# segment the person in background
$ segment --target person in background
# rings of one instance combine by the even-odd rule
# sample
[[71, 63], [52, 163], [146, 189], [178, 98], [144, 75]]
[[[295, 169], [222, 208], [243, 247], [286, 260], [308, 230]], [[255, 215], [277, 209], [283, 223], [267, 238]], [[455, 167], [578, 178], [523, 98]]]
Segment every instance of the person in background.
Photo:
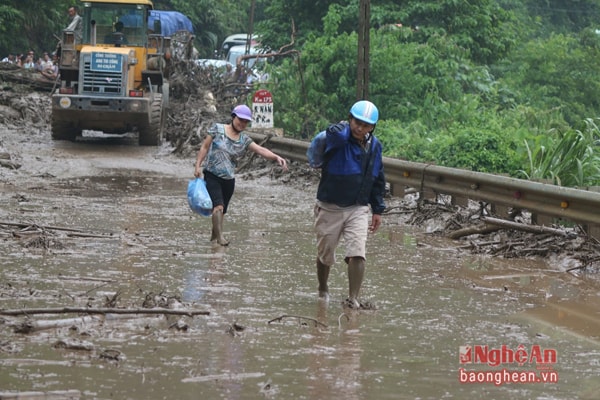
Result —
[[6, 63], [14, 64], [15, 62], [15, 56], [12, 54], [8, 54], [8, 56], [4, 57], [1, 61], [1, 62]]
[[20, 67], [22, 67], [25, 60], [25, 54], [21, 53], [16, 57], [15, 63]]
[[22, 67], [27, 70], [32, 71], [36, 70], [35, 69], [35, 65], [34, 58], [33, 54], [29, 53], [30, 54], [27, 54], [24, 60]]
[[40, 66], [40, 72], [41, 72], [53, 66], [53, 63], [48, 52], [44, 52], [41, 60], [39, 64]]
[[76, 41], [79, 43], [82, 41], [82, 36], [83, 24], [82, 17], [78, 13], [77, 7], [73, 6], [68, 8], [68, 12], [70, 20], [69, 25], [63, 30], [69, 31], [74, 31]]
[[[317, 251], [316, 261], [319, 298], [325, 300], [329, 299], [328, 280], [330, 270], [335, 261], [335, 253], [340, 240], [344, 239], [346, 249], [344, 259], [347, 264], [349, 291], [343, 306], [355, 309], [365, 309], [374, 308], [371, 304], [361, 303], [358, 299], [364, 276], [366, 260], [366, 245], [368, 233], [375, 233], [380, 226], [385, 204], [383, 198], [385, 194], [385, 180], [382, 155], [382, 145], [373, 134], [379, 115], [377, 107], [371, 102], [363, 100], [355, 103], [351, 108], [349, 114], [349, 121], [330, 125], [326, 130], [324, 163], [321, 167], [321, 176], [317, 191], [317, 198], [314, 210]], [[369, 224], [369, 204], [373, 213]]]
[[57, 79], [59, 72], [58, 62], [56, 54], [53, 54], [53, 60], [51, 60], [49, 64], [44, 65], [42, 71], [41, 69], [41, 74], [46, 78], [53, 81]]
[[245, 105], [237, 105], [231, 113], [232, 121], [228, 124], [222, 124], [216, 123], [211, 126], [197, 154], [194, 176], [205, 179], [208, 192], [213, 204], [211, 241], [215, 241], [220, 245], [225, 246], [230, 243], [223, 237], [223, 220], [234, 192], [235, 184], [235, 170], [239, 159], [249, 150], [266, 159], [277, 162], [287, 172], [287, 164], [286, 160], [268, 149], [257, 144], [244, 132], [252, 117], [250, 108]]
[[115, 31], [106, 35], [104, 39], [104, 44], [116, 44], [114, 45], [128, 44], [127, 38], [125, 36], [123, 32], [124, 28], [123, 22], [119, 21], [115, 25]]

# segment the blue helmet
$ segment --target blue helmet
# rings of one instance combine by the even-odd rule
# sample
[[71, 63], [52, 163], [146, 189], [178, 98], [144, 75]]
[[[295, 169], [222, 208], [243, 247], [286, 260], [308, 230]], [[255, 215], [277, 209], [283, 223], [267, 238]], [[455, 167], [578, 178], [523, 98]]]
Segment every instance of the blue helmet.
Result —
[[350, 110], [350, 114], [355, 118], [369, 124], [374, 125], [377, 123], [379, 116], [379, 112], [377, 108], [374, 104], [369, 101], [362, 100], [355, 103]]

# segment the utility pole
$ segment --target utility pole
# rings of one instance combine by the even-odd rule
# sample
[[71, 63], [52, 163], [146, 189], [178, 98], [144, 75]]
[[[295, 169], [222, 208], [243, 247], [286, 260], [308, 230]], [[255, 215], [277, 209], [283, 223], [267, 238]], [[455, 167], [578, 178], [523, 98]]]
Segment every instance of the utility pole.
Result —
[[357, 99], [368, 99], [369, 95], [368, 87], [369, 85], [369, 66], [370, 28], [370, 0], [360, 0], [359, 19], [358, 41], [357, 84]]
[[[252, 0], [250, 14], [249, 24], [248, 28], [246, 44], [245, 49], [245, 55], [248, 55], [250, 52], [250, 50], [253, 34], [254, 15], [255, 9], [256, 0]], [[244, 60], [244, 67], [248, 65], [248, 59]]]

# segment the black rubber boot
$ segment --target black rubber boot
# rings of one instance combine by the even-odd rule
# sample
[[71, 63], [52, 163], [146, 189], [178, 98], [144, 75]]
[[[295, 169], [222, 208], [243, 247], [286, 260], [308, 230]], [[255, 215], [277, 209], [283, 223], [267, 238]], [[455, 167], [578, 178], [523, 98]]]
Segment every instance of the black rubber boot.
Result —
[[212, 216], [212, 230], [211, 241], [215, 241], [222, 246], [226, 246], [230, 243], [223, 236], [223, 220], [224, 216], [222, 210], [214, 210]]
[[317, 274], [319, 286], [318, 289], [319, 298], [325, 300], [329, 300], [328, 285], [328, 278], [330, 271], [331, 267], [324, 264], [317, 258], [316, 264], [317, 266]]
[[365, 266], [365, 260], [360, 257], [351, 257], [348, 262], [349, 295], [346, 303], [349, 307], [358, 309], [360, 307], [360, 303], [358, 300], [359, 293], [361, 288], [364, 276]]

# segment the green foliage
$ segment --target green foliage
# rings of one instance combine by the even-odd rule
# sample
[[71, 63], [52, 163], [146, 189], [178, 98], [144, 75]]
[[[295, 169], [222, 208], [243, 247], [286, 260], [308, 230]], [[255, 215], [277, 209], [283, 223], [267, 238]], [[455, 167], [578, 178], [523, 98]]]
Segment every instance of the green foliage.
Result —
[[435, 161], [441, 165], [457, 168], [468, 169], [480, 172], [513, 174], [518, 167], [516, 152], [516, 146], [511, 137], [507, 137], [506, 133], [496, 131], [492, 128], [485, 128], [465, 127], [455, 132], [453, 136], [438, 136], [433, 143], [435, 150]]
[[185, 0], [158, 0], [153, 2], [156, 9], [167, 10], [176, 10], [186, 15], [192, 20], [196, 37], [196, 46], [199, 51], [202, 58], [213, 58], [215, 50], [219, 48], [225, 37], [231, 34], [247, 32], [251, 7], [251, 0], [241, 0], [237, 1], [225, 0], [197, 0], [193, 1]]
[[389, 157], [402, 159], [411, 161], [432, 162], [436, 159], [433, 153], [432, 140], [434, 136], [420, 121], [416, 120], [408, 124], [399, 119], [387, 119], [379, 122], [375, 131], [375, 135], [379, 138], [382, 143], [385, 156]]
[[553, 132], [535, 137], [525, 142], [528, 156], [528, 169], [520, 172], [528, 179], [536, 180], [549, 179], [555, 184], [565, 186], [586, 186], [597, 185], [600, 181], [600, 158], [595, 150], [599, 144], [600, 131], [597, 124], [591, 119], [586, 119], [586, 128], [582, 131], [571, 129], [563, 133]]
[[256, 22], [256, 31], [262, 35], [264, 43], [268, 44], [272, 48], [280, 48], [285, 45], [289, 44], [293, 35], [298, 48], [308, 41], [314, 35], [319, 36], [323, 31], [322, 21], [329, 9], [330, 5], [344, 2], [337, 0], [282, 0], [276, 1], [264, 0], [265, 6], [264, 12], [265, 18]]
[[560, 109], [566, 121], [576, 126], [587, 116], [594, 115], [600, 106], [600, 83], [597, 78], [600, 74], [600, 63], [598, 63], [600, 40], [597, 34], [591, 34], [588, 30], [584, 30], [578, 37], [571, 35], [552, 35], [547, 39], [537, 39], [527, 42], [513, 53], [510, 59], [502, 63], [498, 69], [504, 82], [513, 88], [517, 88], [521, 102], [526, 102], [540, 109]]
[[68, 25], [67, 9], [75, 2], [64, 0], [49, 0], [42, 2], [31, 0], [5, 0], [0, 7], [0, 51], [1, 59], [9, 53], [17, 54], [26, 52], [31, 49], [40, 54], [44, 51], [54, 51], [62, 29]]
[[448, 0], [407, 1], [407, 18], [411, 21], [411, 25], [416, 25], [425, 37], [437, 35], [452, 36], [455, 43], [469, 52], [472, 61], [482, 64], [491, 63], [502, 58], [514, 44], [515, 34], [510, 25], [513, 15], [503, 9], [493, 0], [468, 0], [464, 1]]
[[[502, 124], [504, 120], [493, 116], [490, 112], [474, 110], [468, 113], [471, 117], [462, 123], [458, 121], [442, 131], [432, 131], [418, 119], [405, 125], [398, 120], [387, 120], [379, 124], [376, 133], [384, 147], [384, 152], [386, 156], [441, 165], [450, 167], [473, 170], [481, 172], [500, 173], [515, 175], [522, 164], [522, 158], [514, 135], [507, 135], [507, 127]], [[475, 102], [470, 105], [475, 106]]]
[[597, 20], [600, 10], [600, 3], [596, 0], [526, 0], [522, 2], [528, 11], [524, 15], [535, 15], [539, 21], [538, 28], [538, 33], [542, 36], [559, 33], [565, 34], [578, 31], [583, 28], [597, 25]]

